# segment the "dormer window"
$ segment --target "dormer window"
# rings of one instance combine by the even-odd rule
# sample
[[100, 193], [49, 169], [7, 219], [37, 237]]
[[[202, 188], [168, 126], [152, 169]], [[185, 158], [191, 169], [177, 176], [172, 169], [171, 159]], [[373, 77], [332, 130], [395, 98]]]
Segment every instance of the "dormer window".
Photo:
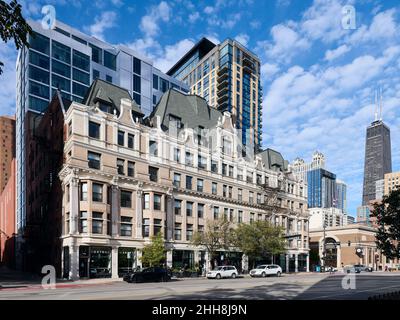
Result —
[[104, 112], [107, 113], [113, 114], [111, 113], [113, 113], [112, 106], [103, 102], [99, 102], [98, 105], [99, 109]]
[[174, 127], [178, 129], [182, 129], [183, 127], [183, 125], [181, 121], [181, 118], [178, 117], [170, 114], [169, 117], [169, 121], [170, 127]]
[[200, 126], [199, 125], [197, 134], [198, 144], [201, 145], [205, 145], [204, 140], [204, 127]]

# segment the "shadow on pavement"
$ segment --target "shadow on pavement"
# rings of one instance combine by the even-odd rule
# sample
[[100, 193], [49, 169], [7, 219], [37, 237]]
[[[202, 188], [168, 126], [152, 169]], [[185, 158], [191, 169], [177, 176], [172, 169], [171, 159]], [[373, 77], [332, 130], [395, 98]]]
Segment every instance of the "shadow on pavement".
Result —
[[0, 270], [0, 288], [3, 287], [19, 287], [27, 285], [37, 284], [41, 284], [41, 277], [35, 274], [21, 272], [10, 269], [5, 267], [1, 267]]
[[[398, 290], [400, 290], [400, 276], [394, 276], [386, 277], [378, 275], [368, 274], [356, 274], [354, 284], [355, 287], [347, 289], [343, 288], [342, 281], [346, 275], [340, 275], [328, 276], [315, 284], [295, 298], [297, 300], [366, 300], [375, 295], [380, 295]], [[350, 282], [346, 283], [350, 286]]]
[[164, 296], [160, 299], [165, 300], [207, 300], [211, 299], [224, 300], [238, 300], [242, 299], [249, 300], [280, 300], [293, 299], [303, 288], [302, 286], [293, 284], [281, 283], [276, 283], [278, 284], [262, 285], [251, 288], [240, 289], [224, 288], [215, 288], [192, 294], [181, 294]]

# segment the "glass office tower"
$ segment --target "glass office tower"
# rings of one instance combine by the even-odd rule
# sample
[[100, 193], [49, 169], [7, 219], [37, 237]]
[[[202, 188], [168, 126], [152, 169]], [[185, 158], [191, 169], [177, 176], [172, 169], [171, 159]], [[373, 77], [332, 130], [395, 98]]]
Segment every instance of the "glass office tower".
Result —
[[262, 142], [262, 90], [260, 76], [260, 61], [258, 57], [235, 40], [228, 39], [217, 45], [207, 39], [203, 38], [170, 69], [167, 74], [181, 80], [189, 86], [192, 94], [196, 94], [205, 98], [209, 105], [222, 111], [230, 111], [236, 119], [236, 127], [241, 130], [242, 144], [247, 148], [252, 145], [256, 152], [260, 150]]
[[171, 87], [188, 93], [189, 88], [186, 84], [163, 73], [154, 67], [152, 61], [136, 52], [124, 46], [114, 46], [80, 32], [63, 23], [57, 21], [55, 30], [47, 30], [42, 28], [40, 23], [29, 22], [36, 36], [29, 38], [30, 48], [23, 48], [19, 53], [16, 66], [17, 76], [16, 105], [16, 142], [17, 164], [17, 229], [19, 233], [25, 226], [26, 220], [25, 203], [30, 200], [25, 198], [25, 166], [29, 165], [25, 155], [27, 129], [33, 125], [27, 122], [34, 122], [47, 107], [49, 102], [57, 88], [61, 91], [62, 96], [70, 100], [80, 102], [84, 97], [93, 79], [99, 78], [127, 89], [141, 108], [145, 115], [149, 115], [163, 94]]
[[336, 199], [336, 175], [326, 170], [322, 169], [316, 169], [307, 172], [308, 192], [308, 208], [328, 208], [335, 207]]

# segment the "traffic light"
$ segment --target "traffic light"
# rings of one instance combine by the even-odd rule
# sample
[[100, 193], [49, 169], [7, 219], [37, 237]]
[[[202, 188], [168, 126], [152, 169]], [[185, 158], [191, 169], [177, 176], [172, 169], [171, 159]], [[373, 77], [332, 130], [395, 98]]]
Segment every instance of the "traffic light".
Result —
[[349, 248], [351, 245], [351, 241], [349, 239], [348, 244]]

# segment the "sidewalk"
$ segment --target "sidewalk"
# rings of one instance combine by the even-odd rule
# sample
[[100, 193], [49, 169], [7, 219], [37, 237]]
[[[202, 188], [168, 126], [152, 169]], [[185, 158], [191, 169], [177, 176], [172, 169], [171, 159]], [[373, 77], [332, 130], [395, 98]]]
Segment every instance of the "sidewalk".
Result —
[[[8, 289], [27, 288], [42, 288], [42, 276], [39, 275], [12, 270], [1, 266], [0, 271], [0, 290]], [[89, 279], [73, 281], [64, 279], [56, 279], [56, 287], [59, 288], [77, 286], [86, 286], [102, 284], [107, 284], [115, 282], [120, 282], [124, 280], [121, 278], [116, 279], [108, 278], [100, 278], [98, 279]]]

